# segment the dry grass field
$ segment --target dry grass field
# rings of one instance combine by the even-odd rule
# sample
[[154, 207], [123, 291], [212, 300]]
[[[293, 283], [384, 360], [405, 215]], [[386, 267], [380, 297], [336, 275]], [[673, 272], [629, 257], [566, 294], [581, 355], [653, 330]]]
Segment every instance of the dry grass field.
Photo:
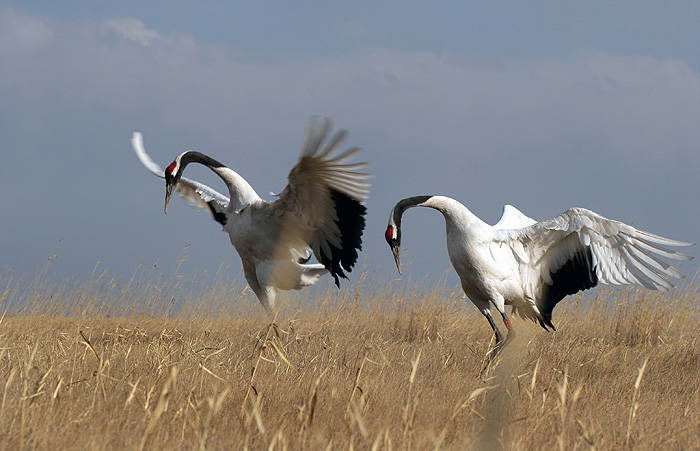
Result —
[[252, 294], [239, 284], [219, 281], [207, 287], [175, 277], [150, 283], [147, 274], [121, 286], [97, 274], [88, 282], [51, 286], [40, 276], [26, 290], [6, 275], [0, 288], [0, 449], [354, 449], [359, 450], [498, 449], [583, 449], [686, 450], [700, 447], [700, 299], [697, 282], [665, 294], [640, 290], [599, 288], [593, 295], [568, 298], [553, 313], [558, 332], [548, 333], [530, 322], [514, 319], [517, 335], [485, 380], [477, 378], [493, 337], [486, 321], [457, 289], [421, 289], [421, 284], [404, 280], [373, 282], [367, 275], [357, 276], [339, 292], [329, 285], [286, 296], [287, 305], [271, 324]]

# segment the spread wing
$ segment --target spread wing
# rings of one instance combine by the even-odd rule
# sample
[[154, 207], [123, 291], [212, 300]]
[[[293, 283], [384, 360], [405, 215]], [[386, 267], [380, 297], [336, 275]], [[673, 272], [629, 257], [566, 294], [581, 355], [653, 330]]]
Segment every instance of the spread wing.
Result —
[[558, 302], [566, 296], [602, 283], [607, 284], [622, 284], [635, 283], [650, 289], [667, 290], [675, 286], [671, 279], [682, 279], [685, 275], [659, 257], [680, 260], [691, 260], [690, 256], [668, 249], [669, 246], [691, 246], [692, 244], [666, 238], [640, 230], [621, 222], [609, 219], [584, 208], [573, 208], [553, 218], [521, 229], [500, 231], [500, 239], [507, 241], [520, 263], [522, 279], [526, 285], [525, 289], [534, 299], [538, 308], [550, 326], [551, 311]]
[[[215, 220], [223, 224], [226, 222], [226, 208], [229, 204], [229, 198], [216, 191], [208, 186], [193, 180], [182, 177], [179, 181], [176, 188], [178, 193], [187, 204], [195, 208], [200, 208], [209, 211]], [[133, 149], [142, 164], [152, 173], [163, 180], [165, 177], [163, 169], [156, 163], [152, 159], [146, 152], [144, 147], [142, 134], [138, 132], [134, 132], [131, 140]]]
[[347, 278], [344, 271], [351, 271], [357, 261], [365, 225], [366, 207], [362, 204], [368, 198], [369, 174], [356, 172], [367, 166], [367, 163], [349, 163], [359, 150], [356, 146], [340, 152], [341, 142], [347, 132], [340, 130], [326, 142], [331, 122], [326, 120], [318, 126], [312, 121], [303, 144], [299, 161], [289, 173], [287, 186], [273, 206], [277, 213], [282, 216], [284, 225], [281, 244], [298, 247], [300, 241], [309, 246], [320, 263], [329, 270], [339, 285], [339, 277]]

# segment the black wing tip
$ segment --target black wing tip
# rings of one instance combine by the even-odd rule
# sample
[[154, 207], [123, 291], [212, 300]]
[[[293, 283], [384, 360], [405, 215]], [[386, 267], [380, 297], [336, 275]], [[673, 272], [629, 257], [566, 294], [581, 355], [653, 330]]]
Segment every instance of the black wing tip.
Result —
[[361, 202], [339, 191], [332, 190], [331, 195], [337, 216], [336, 224], [340, 233], [340, 247], [330, 245], [331, 255], [321, 255], [321, 262], [330, 272], [334, 278], [336, 286], [340, 287], [340, 278], [349, 279], [344, 271], [351, 272], [357, 262], [362, 246], [362, 237], [366, 222], [365, 217], [368, 209]]
[[548, 332], [557, 330], [556, 328], [551, 321], [551, 313], [547, 313], [538, 317], [539, 324]]
[[340, 278], [344, 279], [349, 280], [346, 274], [341, 270], [337, 271], [339, 272], [332, 272], [332, 274], [334, 278], [335, 285], [339, 288], [340, 288]]

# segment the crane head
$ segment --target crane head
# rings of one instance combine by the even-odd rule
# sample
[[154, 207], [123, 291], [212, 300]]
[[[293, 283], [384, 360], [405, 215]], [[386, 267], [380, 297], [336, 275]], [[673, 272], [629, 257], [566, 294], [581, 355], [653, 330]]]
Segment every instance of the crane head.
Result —
[[387, 228], [385, 232], [385, 239], [389, 245], [392, 251], [397, 268], [399, 274], [402, 274], [400, 256], [400, 229], [396, 227], [390, 223]]
[[168, 208], [172, 194], [174, 190], [177, 185], [180, 175], [178, 169], [179, 167], [178, 160], [176, 160], [167, 167], [165, 171], [166, 189], [165, 205], [164, 210], [167, 215]]

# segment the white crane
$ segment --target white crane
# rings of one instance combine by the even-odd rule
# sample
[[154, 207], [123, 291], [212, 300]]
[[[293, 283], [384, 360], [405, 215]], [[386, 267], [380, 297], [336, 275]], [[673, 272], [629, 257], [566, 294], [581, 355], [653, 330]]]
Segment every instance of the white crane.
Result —
[[[267, 312], [274, 310], [277, 290], [299, 289], [315, 284], [323, 274], [330, 272], [339, 288], [339, 278], [347, 278], [345, 271], [350, 272], [357, 261], [365, 225], [366, 208], [363, 204], [368, 195], [368, 174], [356, 172], [368, 163], [348, 163], [361, 149], [354, 147], [338, 152], [346, 131], [340, 130], [326, 143], [331, 121], [325, 120], [318, 126], [313, 120], [308, 129], [298, 162], [289, 173], [287, 186], [274, 202], [263, 201], [248, 182], [236, 172], [204, 154], [193, 151], [183, 152], [163, 171], [144, 150], [142, 134], [135, 132], [132, 138], [132, 146], [140, 160], [152, 173], [166, 181], [165, 213], [172, 194], [175, 189], [188, 204], [208, 210], [229, 234], [231, 242], [240, 256], [246, 280]], [[182, 177], [185, 167], [191, 163], [199, 163], [209, 168], [221, 178], [228, 188], [230, 199], [205, 185]], [[320, 263], [314, 264], [307, 263], [312, 253]]]
[[668, 249], [664, 246], [691, 246], [692, 244], [669, 239], [640, 230], [618, 221], [608, 219], [587, 209], [572, 208], [549, 220], [538, 222], [526, 216], [514, 207], [506, 204], [499, 222], [492, 227], [482, 221], [460, 202], [446, 196], [417, 196], [401, 200], [392, 209], [385, 235], [393, 253], [397, 268], [400, 274], [401, 217], [406, 210], [413, 207], [428, 207], [440, 211], [445, 218], [448, 254], [465, 293], [487, 319], [495, 334], [496, 344], [485, 367], [484, 372], [502, 348], [505, 342], [491, 315], [492, 305], [500, 313], [510, 336], [512, 325], [505, 311], [505, 305], [511, 305], [514, 313], [536, 321], [546, 330], [556, 330], [551, 321], [552, 309], [567, 295], [591, 288], [599, 284], [621, 284], [636, 283], [650, 289], [668, 290], [675, 285], [668, 278], [682, 279], [684, 275], [678, 270], [658, 258], [654, 254], [677, 260], [691, 260], [690, 256]]

